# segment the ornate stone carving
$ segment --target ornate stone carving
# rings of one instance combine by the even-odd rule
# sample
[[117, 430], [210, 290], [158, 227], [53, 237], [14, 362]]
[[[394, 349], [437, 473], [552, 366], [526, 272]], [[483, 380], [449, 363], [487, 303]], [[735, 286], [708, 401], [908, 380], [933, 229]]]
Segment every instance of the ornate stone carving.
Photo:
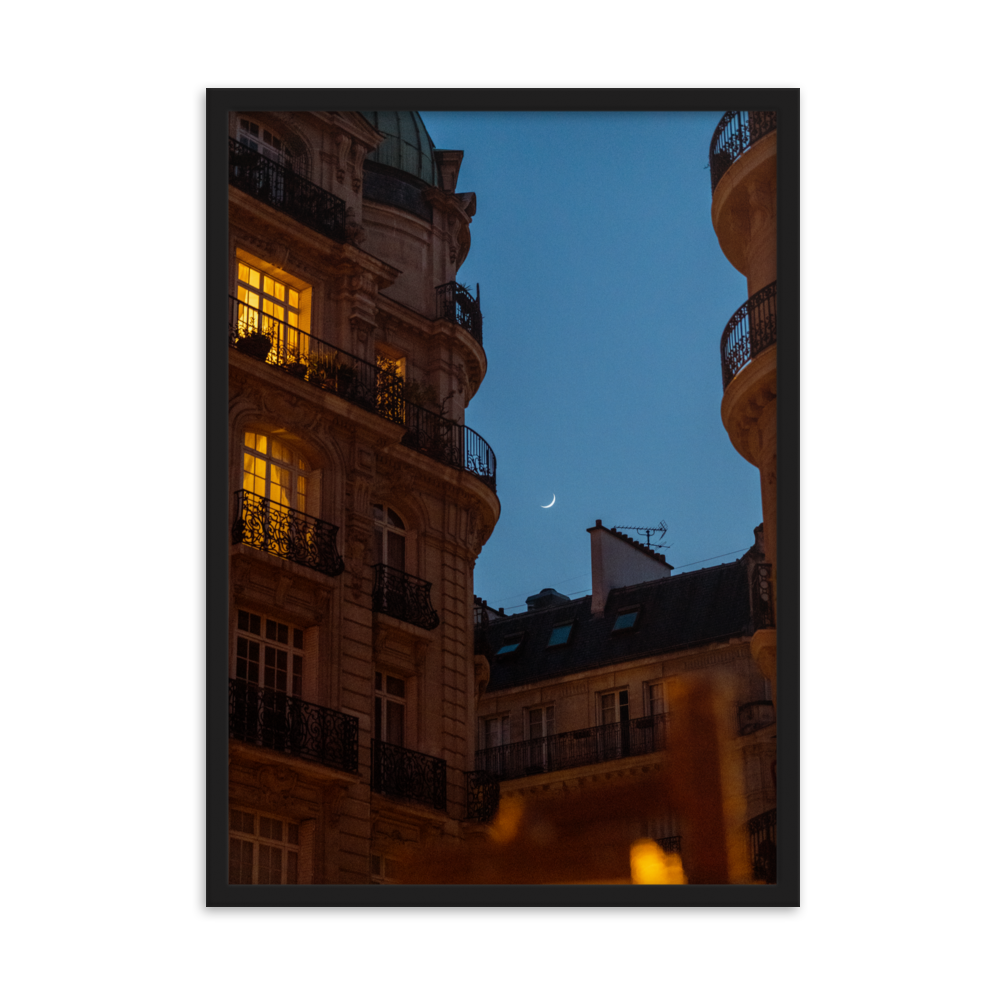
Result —
[[337, 152], [336, 153], [336, 177], [338, 182], [342, 183], [345, 177], [349, 153], [352, 143], [351, 139], [348, 135], [341, 133], [336, 136], [335, 140]]
[[361, 190], [363, 175], [363, 163], [367, 153], [366, 147], [359, 143], [354, 143], [352, 151], [351, 160], [352, 177], [351, 182], [352, 188], [356, 193]]
[[260, 768], [257, 776], [262, 800], [272, 809], [279, 812], [287, 812], [289, 805], [298, 782], [298, 775], [290, 768], [278, 766], [265, 766]]

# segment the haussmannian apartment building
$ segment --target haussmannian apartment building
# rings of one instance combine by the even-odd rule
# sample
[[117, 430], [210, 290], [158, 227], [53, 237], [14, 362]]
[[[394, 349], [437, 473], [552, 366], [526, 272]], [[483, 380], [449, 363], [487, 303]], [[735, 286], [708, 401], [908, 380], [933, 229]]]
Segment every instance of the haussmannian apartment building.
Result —
[[231, 557], [229, 704], [230, 883], [363, 883], [391, 879], [394, 854], [407, 845], [461, 840], [493, 813], [497, 787], [474, 776], [473, 566], [499, 515], [494, 454], [485, 439], [464, 424], [464, 411], [486, 374], [479, 295], [454, 280], [469, 250], [476, 195], [456, 190], [463, 152], [435, 149], [418, 113], [247, 113], [229, 116], [229, 272]]

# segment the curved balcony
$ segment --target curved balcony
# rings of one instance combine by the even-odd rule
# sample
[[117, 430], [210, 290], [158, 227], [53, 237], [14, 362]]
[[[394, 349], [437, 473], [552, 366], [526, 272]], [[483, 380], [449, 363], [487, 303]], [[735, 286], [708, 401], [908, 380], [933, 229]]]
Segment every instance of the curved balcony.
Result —
[[478, 750], [475, 759], [477, 769], [504, 780], [656, 752], [666, 747], [668, 715], [664, 714], [644, 717]]
[[479, 296], [479, 289], [477, 284], [476, 299], [472, 298], [471, 292], [461, 284], [453, 281], [441, 285], [436, 288], [437, 298], [437, 318], [448, 320], [462, 327], [482, 346], [483, 342], [482, 331], [482, 317]]
[[315, 336], [265, 314], [230, 295], [229, 344], [239, 352], [264, 362], [406, 428], [402, 444], [449, 466], [472, 473], [496, 493], [496, 458], [489, 444], [474, 430], [404, 399], [404, 381], [397, 376], [357, 357]]
[[375, 564], [372, 600], [373, 611], [383, 613], [429, 631], [436, 629], [440, 623], [439, 616], [430, 603], [431, 583], [384, 564]]
[[358, 772], [358, 718], [243, 680], [229, 678], [229, 737], [243, 742], [353, 773]]
[[711, 177], [711, 187], [713, 194], [724, 173], [757, 141], [777, 128], [777, 113], [773, 111], [726, 111], [716, 128], [710, 144], [709, 160]]
[[337, 526], [297, 511], [276, 501], [270, 500], [246, 490], [237, 490], [236, 495], [236, 509], [232, 529], [232, 544], [245, 544], [333, 577], [343, 574], [345, 566], [336, 546]]
[[447, 805], [446, 762], [442, 759], [374, 739], [372, 739], [372, 750], [371, 787], [374, 792], [427, 804], [436, 809], [445, 810]]
[[741, 705], [738, 710], [738, 723], [740, 736], [747, 736], [758, 730], [765, 728], [773, 724], [775, 720], [773, 703], [769, 700], [748, 703]]
[[726, 325], [720, 344], [723, 386], [724, 391], [737, 373], [766, 348], [777, 342], [777, 282], [773, 282], [754, 294], [735, 312]]
[[346, 202], [298, 174], [234, 139], [229, 139], [229, 184], [272, 207], [310, 228], [338, 242], [344, 242], [346, 238]]

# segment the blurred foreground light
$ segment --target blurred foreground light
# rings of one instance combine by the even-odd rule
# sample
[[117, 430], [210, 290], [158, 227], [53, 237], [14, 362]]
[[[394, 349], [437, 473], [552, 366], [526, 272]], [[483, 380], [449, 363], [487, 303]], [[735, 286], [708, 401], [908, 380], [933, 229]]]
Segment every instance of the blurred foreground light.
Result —
[[633, 843], [630, 853], [632, 884], [687, 884], [680, 856], [674, 852], [666, 853], [653, 840], [643, 839]]
[[524, 808], [523, 801], [508, 798], [504, 798], [500, 801], [498, 810], [489, 830], [490, 836], [496, 841], [502, 844], [511, 842], [517, 834]]

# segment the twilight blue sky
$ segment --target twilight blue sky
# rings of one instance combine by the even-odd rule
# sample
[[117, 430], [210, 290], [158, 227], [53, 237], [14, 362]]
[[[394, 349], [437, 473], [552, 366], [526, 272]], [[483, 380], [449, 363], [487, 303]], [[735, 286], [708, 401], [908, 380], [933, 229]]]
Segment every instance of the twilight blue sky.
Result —
[[521, 612], [526, 597], [549, 585], [573, 597], [590, 592], [589, 537], [585, 531], [600, 517], [606, 526], [669, 524], [664, 555], [679, 572], [731, 560], [750, 547], [761, 513], [758, 474], [731, 446], [718, 415], [722, 392], [718, 341], [730, 316], [746, 298], [746, 281], [722, 256], [711, 225], [708, 146], [721, 112], [424, 112], [422, 116], [436, 147], [465, 150], [457, 189], [478, 194], [470, 253], [457, 278], [481, 289], [488, 370], [485, 381], [466, 411], [466, 422], [489, 442], [496, 454], [502, 517], [476, 564], [475, 591], [493, 606]]

